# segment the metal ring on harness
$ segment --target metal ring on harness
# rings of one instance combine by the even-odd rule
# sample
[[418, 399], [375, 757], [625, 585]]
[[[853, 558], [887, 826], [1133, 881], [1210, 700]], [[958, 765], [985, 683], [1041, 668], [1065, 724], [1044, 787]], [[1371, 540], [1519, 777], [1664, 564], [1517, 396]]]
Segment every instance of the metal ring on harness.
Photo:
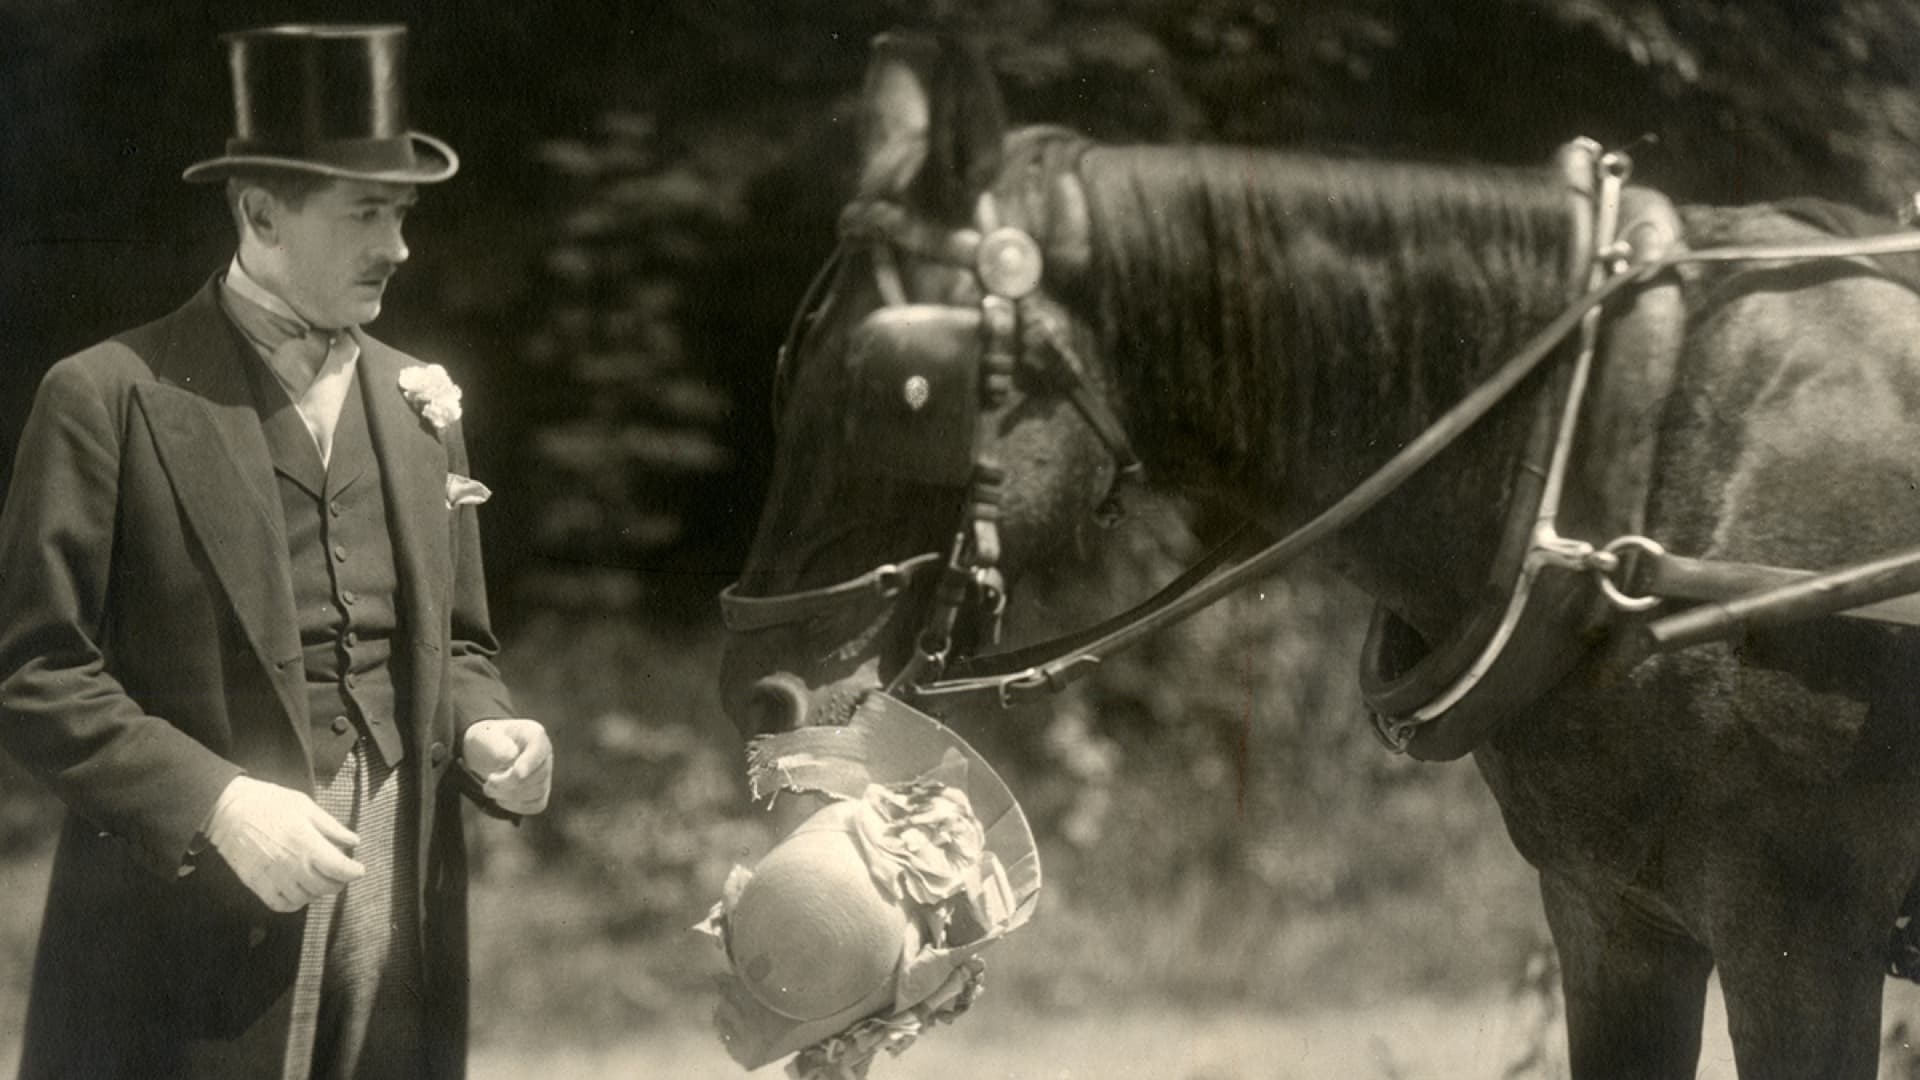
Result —
[[1621, 552], [1631, 550], [1656, 558], [1666, 555], [1666, 549], [1656, 541], [1643, 536], [1628, 535], [1618, 537], [1604, 545], [1601, 551], [1614, 556], [1617, 560], [1612, 568], [1595, 573], [1595, 578], [1600, 592], [1616, 609], [1629, 612], [1648, 611], [1662, 603], [1663, 597], [1653, 594], [1634, 596], [1628, 595], [1614, 582], [1614, 575], [1627, 565], [1626, 560], [1619, 558]]

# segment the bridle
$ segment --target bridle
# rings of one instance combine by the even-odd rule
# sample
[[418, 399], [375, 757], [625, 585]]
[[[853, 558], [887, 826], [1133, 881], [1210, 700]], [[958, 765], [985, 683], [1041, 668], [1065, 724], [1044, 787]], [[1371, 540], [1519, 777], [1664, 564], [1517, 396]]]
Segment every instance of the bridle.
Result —
[[[877, 369], [863, 384], [880, 392], [871, 404], [901, 427], [943, 429], [947, 437], [884, 440], [894, 447], [933, 445], [932, 453], [904, 463], [885, 453], [872, 456], [873, 467], [921, 481], [956, 483], [966, 490], [960, 520], [943, 552], [930, 552], [821, 588], [773, 596], [744, 596], [732, 585], [721, 593], [722, 616], [730, 631], [751, 631], [811, 619], [853, 600], [890, 599], [911, 588], [921, 574], [940, 568], [930, 608], [916, 636], [914, 653], [886, 689], [912, 695], [925, 679], [937, 679], [953, 655], [955, 629], [963, 610], [977, 614], [981, 641], [996, 644], [1006, 601], [998, 524], [1008, 471], [992, 451], [994, 410], [1009, 400], [1020, 367], [1052, 377], [1113, 459], [1112, 479], [1100, 505], [1103, 518], [1117, 515], [1116, 488], [1141, 470], [1123, 425], [1095, 385], [1061, 321], [1035, 301], [1045, 264], [1041, 247], [1027, 231], [1003, 222], [992, 194], [978, 197], [972, 227], [944, 231], [916, 220], [899, 204], [877, 198], [853, 201], [842, 214], [838, 246], [809, 286], [780, 351], [775, 383], [775, 419], [781, 414], [796, 358], [827, 291], [845, 265], [848, 248], [865, 248], [883, 306], [857, 329], [855, 352]], [[977, 309], [915, 304], [900, 271], [900, 253], [970, 273], [980, 296]], [[922, 350], [884, 347], [895, 326], [918, 314], [922, 321], [941, 316], [972, 336], [978, 348], [958, 350], [961, 358], [929, 361]], [[925, 424], [945, 408], [947, 419]], [[964, 443], [964, 457], [947, 451]]]
[[[772, 596], [743, 596], [737, 583], [721, 593], [722, 618], [730, 631], [745, 632], [805, 621], [853, 602], [896, 598], [938, 567], [939, 577], [911, 657], [884, 689], [890, 695], [929, 703], [984, 698], [1005, 707], [1055, 693], [1117, 652], [1280, 568], [1365, 514], [1504, 400], [1571, 337], [1578, 342], [1546, 440], [1538, 490], [1517, 509], [1524, 535], [1498, 609], [1425, 699], [1375, 719], [1387, 745], [1404, 752], [1419, 732], [1472, 694], [1502, 655], [1526, 611], [1533, 583], [1546, 568], [1587, 575], [1615, 611], [1642, 613], [1669, 597], [1707, 603], [1645, 624], [1639, 640], [1648, 651], [1684, 647], [1756, 625], [1857, 609], [1920, 590], [1920, 550], [1824, 574], [1672, 556], [1650, 538], [1627, 534], [1597, 544], [1558, 535], [1554, 527], [1572, 438], [1606, 303], [1687, 263], [1829, 259], [1920, 251], [1920, 234], [1638, 253], [1615, 239], [1620, 193], [1631, 166], [1626, 156], [1579, 139], [1571, 146], [1591, 160], [1592, 245], [1580, 260], [1594, 269], [1582, 292], [1484, 381], [1356, 487], [1294, 531], [1276, 540], [1247, 525], [1147, 600], [1088, 629], [1010, 652], [981, 657], [953, 655], [953, 630], [963, 609], [977, 610], [991, 645], [1007, 599], [999, 562], [998, 509], [1007, 473], [991, 454], [987, 417], [1011, 392], [1014, 371], [1021, 365], [1065, 374], [1069, 398], [1114, 457], [1116, 481], [1139, 474], [1139, 462], [1118, 419], [1104, 401], [1056, 317], [1032, 300], [1045, 273], [1041, 249], [1027, 232], [1001, 223], [990, 195], [981, 197], [974, 228], [944, 230], [915, 219], [896, 203], [856, 201], [842, 214], [839, 247], [809, 288], [782, 347], [775, 395], [783, 397], [790, 366], [849, 247], [866, 247], [885, 312], [914, 306], [899, 273], [900, 252], [972, 272], [980, 290], [978, 367], [959, 380], [910, 371], [896, 385], [910, 412], [924, 408], [931, 386], [971, 382], [985, 408], [969, 413], [965, 509], [945, 552], [928, 552], [828, 586]], [[1861, 613], [1897, 622], [1920, 625], [1920, 611]]]

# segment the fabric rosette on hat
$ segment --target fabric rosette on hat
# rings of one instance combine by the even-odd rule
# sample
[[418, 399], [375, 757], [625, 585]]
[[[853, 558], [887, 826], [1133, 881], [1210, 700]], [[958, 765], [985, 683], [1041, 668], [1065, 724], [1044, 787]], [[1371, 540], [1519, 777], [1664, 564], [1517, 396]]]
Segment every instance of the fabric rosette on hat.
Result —
[[755, 799], [797, 798], [818, 807], [750, 870], [736, 866], [702, 931], [718, 938], [730, 962], [714, 1019], [733, 1059], [750, 1070], [797, 1053], [787, 1072], [798, 1080], [861, 1077], [880, 1049], [900, 1054], [931, 1024], [953, 1019], [970, 1006], [983, 985], [982, 949], [1032, 917], [1040, 886], [1040, 863], [1031, 830], [1013, 795], [982, 757], [951, 730], [891, 697], [871, 693], [845, 726], [807, 728], [756, 738], [749, 746], [749, 777]]

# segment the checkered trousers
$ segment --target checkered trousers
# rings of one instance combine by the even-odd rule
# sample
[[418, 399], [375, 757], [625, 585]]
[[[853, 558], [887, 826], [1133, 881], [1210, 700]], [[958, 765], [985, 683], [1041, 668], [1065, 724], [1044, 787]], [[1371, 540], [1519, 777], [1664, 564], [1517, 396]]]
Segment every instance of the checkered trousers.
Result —
[[366, 875], [335, 895], [317, 900], [308, 908], [292, 1005], [292, 1022], [282, 1080], [414, 1080], [424, 1074], [421, 1010], [423, 973], [415, 907], [417, 798], [411, 769], [386, 767], [363, 739], [353, 747], [337, 772], [317, 789], [315, 802], [359, 835], [360, 845], [352, 854], [366, 867]]

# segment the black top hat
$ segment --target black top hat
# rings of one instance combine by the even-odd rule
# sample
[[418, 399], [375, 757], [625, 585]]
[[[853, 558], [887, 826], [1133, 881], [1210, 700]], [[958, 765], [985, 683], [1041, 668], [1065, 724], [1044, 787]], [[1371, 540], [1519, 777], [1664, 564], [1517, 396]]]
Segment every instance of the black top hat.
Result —
[[214, 181], [246, 168], [290, 169], [343, 178], [404, 183], [429, 183], [448, 179], [458, 170], [458, 157], [446, 143], [408, 128], [405, 94], [406, 28], [398, 25], [285, 25], [224, 34], [234, 94], [235, 128], [222, 156], [195, 163], [182, 174], [187, 181]]

